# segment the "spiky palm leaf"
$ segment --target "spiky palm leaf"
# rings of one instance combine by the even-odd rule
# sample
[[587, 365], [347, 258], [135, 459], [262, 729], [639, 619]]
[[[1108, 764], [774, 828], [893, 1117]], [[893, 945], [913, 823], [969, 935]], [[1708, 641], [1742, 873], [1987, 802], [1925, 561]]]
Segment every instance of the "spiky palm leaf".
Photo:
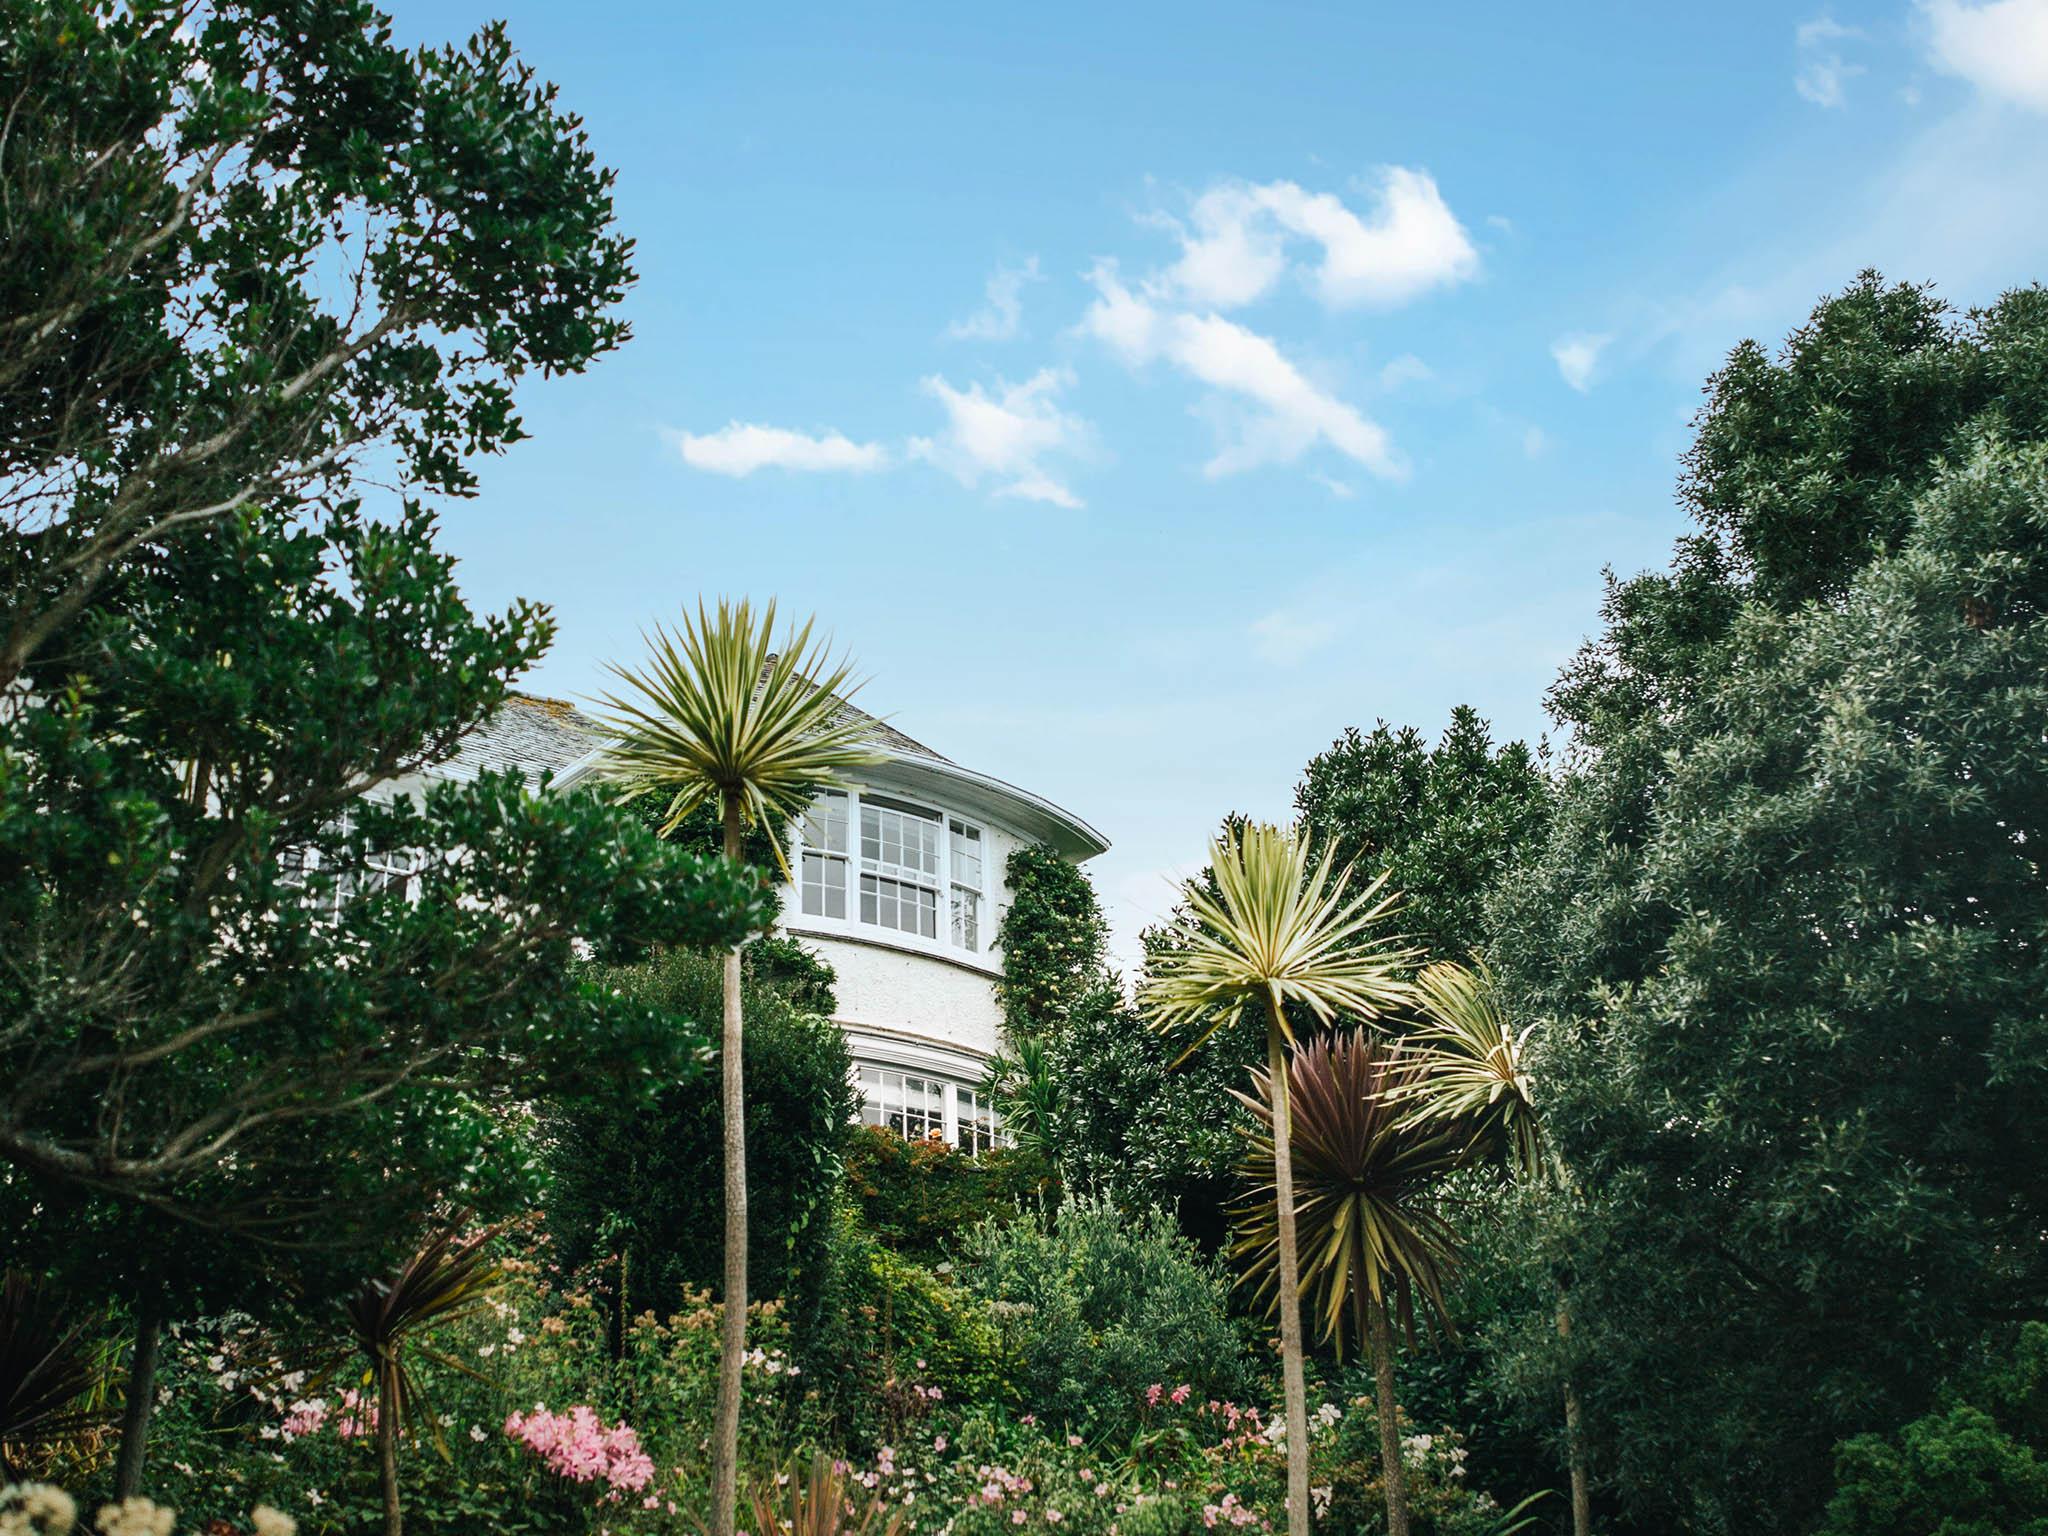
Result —
[[[1297, 1235], [1302, 1290], [1313, 1297], [1322, 1335], [1343, 1352], [1347, 1316], [1363, 1348], [1370, 1300], [1389, 1304], [1412, 1338], [1418, 1297], [1437, 1318], [1444, 1315], [1444, 1286], [1457, 1265], [1457, 1237], [1439, 1209], [1435, 1190], [1460, 1161], [1460, 1143], [1445, 1126], [1417, 1121], [1403, 1105], [1403, 1097], [1424, 1068], [1416, 1059], [1357, 1030], [1300, 1046], [1289, 1067]], [[1245, 1171], [1261, 1185], [1241, 1209], [1234, 1253], [1246, 1266], [1245, 1280], [1269, 1306], [1276, 1295], [1278, 1237], [1271, 1079], [1255, 1071], [1253, 1095], [1238, 1095], [1267, 1129], [1253, 1136]]]
[[1408, 1038], [1428, 1070], [1416, 1077], [1406, 1096], [1413, 1116], [1464, 1127], [1473, 1151], [1500, 1157], [1521, 1177], [1539, 1177], [1546, 1171], [1545, 1144], [1523, 1055], [1533, 1024], [1516, 1033], [1499, 1008], [1493, 978], [1485, 967], [1438, 963], [1424, 968], [1415, 983], [1422, 1026]]
[[66, 1319], [62, 1304], [53, 1292], [22, 1272], [10, 1271], [0, 1278], [0, 1480], [16, 1470], [14, 1458], [75, 1436], [104, 1421], [109, 1384], [109, 1349], [94, 1336], [92, 1319]]
[[366, 1359], [364, 1379], [376, 1398], [380, 1415], [390, 1415], [390, 1423], [425, 1431], [445, 1458], [449, 1452], [440, 1425], [429, 1409], [408, 1361], [414, 1355], [481, 1380], [486, 1379], [460, 1360], [424, 1345], [421, 1335], [463, 1320], [482, 1310], [504, 1275], [487, 1250], [496, 1229], [464, 1234], [453, 1224], [428, 1238], [391, 1276], [368, 1283], [342, 1304], [355, 1346]]
[[[618, 736], [603, 758], [602, 773], [623, 785], [629, 796], [660, 792], [669, 796], [664, 834], [674, 830], [701, 804], [736, 797], [746, 823], [780, 828], [806, 809], [819, 789], [836, 784], [843, 772], [875, 761], [875, 722], [840, 707], [858, 687], [846, 662], [832, 664], [823, 646], [812, 643], [812, 619], [774, 643], [776, 605], [771, 601], [757, 619], [750, 602], [720, 600], [712, 614], [700, 602], [694, 618], [686, 612], [679, 635], [657, 625], [649, 638], [650, 656], [643, 670], [612, 665], [610, 670], [627, 685], [628, 695], [603, 694], [607, 724]], [[775, 855], [788, 874], [778, 838]]]
[[1264, 1001], [1290, 1041], [1289, 1007], [1300, 1006], [1325, 1025], [1341, 1015], [1370, 1020], [1409, 996], [1399, 973], [1413, 955], [1371, 936], [1396, 907], [1398, 897], [1384, 893], [1385, 875], [1352, 894], [1349, 868], [1337, 869], [1329, 852], [1313, 860], [1306, 841], [1273, 825], [1255, 823], [1228, 831], [1209, 846], [1215, 893], [1196, 882], [1184, 888], [1185, 913], [1137, 993], [1141, 1005], [1161, 1032], [1200, 1030], [1189, 1051], [1240, 1017], [1247, 1004]]
[[820, 1452], [813, 1455], [807, 1478], [784, 1474], [781, 1487], [764, 1484], [755, 1489], [752, 1499], [754, 1530], [762, 1536], [898, 1536], [905, 1522], [904, 1512], [856, 1483], [843, 1464]]
[[998, 1106], [1011, 1147], [1051, 1159], [1055, 1151], [1055, 1138], [1062, 1105], [1063, 1086], [1049, 1059], [1043, 1041], [1025, 1036], [1014, 1041], [1012, 1050], [991, 1058], [984, 1081], [984, 1089]]

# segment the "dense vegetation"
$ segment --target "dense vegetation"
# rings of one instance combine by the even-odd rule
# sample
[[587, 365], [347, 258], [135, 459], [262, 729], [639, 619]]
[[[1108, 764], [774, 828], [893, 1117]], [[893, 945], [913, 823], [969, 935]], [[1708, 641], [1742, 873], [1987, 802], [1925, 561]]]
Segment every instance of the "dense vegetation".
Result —
[[[1216, 859], [1132, 979], [1109, 974], [1101, 909], [1083, 873], [1042, 847], [1008, 861], [1004, 1052], [990, 1072], [1015, 1145], [977, 1157], [858, 1125], [829, 966], [766, 927], [772, 837], [829, 764], [767, 764], [783, 785], [741, 838], [738, 779], [663, 757], [665, 796], [636, 810], [494, 774], [411, 793], [547, 646], [546, 611], [473, 614], [436, 539], [435, 506], [474, 489], [473, 458], [518, 440], [515, 383], [588, 365], [620, 343], [630, 250], [582, 132], [492, 27], [459, 48], [407, 52], [361, 0], [178, 8], [19, 0], [1, 6], [0, 592], [0, 1471], [97, 1497], [150, 1492], [194, 1531], [310, 1531], [684, 1532], [712, 1520], [720, 1364], [739, 1382], [738, 1499], [745, 1528], [1144, 1536], [1283, 1524], [1290, 1449], [1323, 1530], [1468, 1535], [1572, 1526], [1571, 1472], [1603, 1531], [1928, 1536], [2048, 1531], [2048, 961], [2048, 291], [2027, 288], [1976, 314], [1866, 275], [1773, 351], [1747, 342], [1712, 380], [1678, 484], [1694, 523], [1666, 570], [1610, 583], [1600, 629], [1551, 690], [1556, 758], [1456, 709], [1445, 731], [1347, 729], [1303, 770], [1294, 835], [1226, 818]], [[1189, 981], [1250, 845], [1329, 854], [1404, 897], [1386, 924], [1322, 923], [1324, 979], [1381, 968], [1332, 1011], [1299, 992], [1243, 1015]], [[1300, 1095], [1302, 1264], [1315, 1309], [1298, 1422], [1284, 1423], [1271, 1313], [1279, 1091]], [[0, 1532], [62, 1529], [65, 1494], [0, 1489]], [[743, 1193], [754, 1302], [725, 1316], [720, 1299]], [[140, 1504], [100, 1518], [106, 1535], [162, 1528]], [[1283, 1072], [1249, 1073], [1290, 1032], [1303, 1043]], [[745, 1184], [716, 1177], [743, 1119]]]

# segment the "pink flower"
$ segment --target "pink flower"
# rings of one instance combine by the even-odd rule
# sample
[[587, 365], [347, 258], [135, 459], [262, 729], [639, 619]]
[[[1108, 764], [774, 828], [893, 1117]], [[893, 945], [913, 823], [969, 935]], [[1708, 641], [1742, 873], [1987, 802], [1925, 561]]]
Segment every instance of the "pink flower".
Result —
[[644, 1490], [653, 1479], [655, 1467], [641, 1446], [635, 1431], [623, 1423], [607, 1428], [588, 1405], [576, 1405], [565, 1415], [555, 1414], [538, 1405], [532, 1415], [511, 1414], [504, 1425], [506, 1434], [523, 1444], [557, 1474], [578, 1482], [605, 1481], [613, 1492]]
[[1156, 1407], [1161, 1399], [1164, 1387], [1159, 1383], [1153, 1383], [1147, 1389], [1145, 1396], [1147, 1407]]
[[1020, 1509], [1013, 1511], [1011, 1519], [1014, 1525], [1020, 1525], [1024, 1524], [1027, 1518], [1026, 1512]]
[[1177, 1406], [1184, 1404], [1191, 1394], [1191, 1386], [1187, 1384], [1181, 1384], [1174, 1389], [1170, 1396], [1171, 1402]]

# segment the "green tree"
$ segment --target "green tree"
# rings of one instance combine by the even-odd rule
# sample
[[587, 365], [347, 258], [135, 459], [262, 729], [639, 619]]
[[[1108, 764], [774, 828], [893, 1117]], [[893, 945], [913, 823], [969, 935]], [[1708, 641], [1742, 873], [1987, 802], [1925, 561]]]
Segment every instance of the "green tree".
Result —
[[[648, 1309], [663, 1317], [678, 1309], [683, 1289], [717, 1285], [721, 1255], [704, 1236], [723, 1227], [722, 1187], [702, 1175], [720, 1156], [722, 1128], [719, 1085], [706, 1073], [664, 1082], [647, 1101], [606, 1094], [556, 1105], [541, 1127], [550, 1179], [546, 1218], [562, 1265], [573, 1268], [610, 1253], [623, 1256], [615, 1320], [622, 1340], [630, 1317]], [[840, 1181], [842, 1147], [857, 1105], [845, 1036], [806, 1004], [813, 987], [763, 973], [755, 961], [766, 940], [747, 945], [741, 990], [748, 1042], [744, 1061], [748, 1142], [750, 1283], [762, 1294], [786, 1299], [800, 1346], [815, 1323], [825, 1278], [832, 1203]], [[722, 962], [709, 955], [679, 949], [633, 967], [602, 967], [591, 980], [636, 996], [674, 1017], [686, 1037], [707, 1037], [722, 1008]]]
[[[872, 720], [840, 708], [853, 689], [849, 664], [831, 665], [822, 647], [813, 645], [811, 621], [784, 636], [778, 653], [773, 602], [757, 619], [749, 603], [720, 601], [714, 616], [700, 605], [694, 620], [686, 613], [680, 636], [656, 628], [645, 671], [613, 667], [628, 696], [607, 698], [619, 738], [607, 752], [605, 770], [632, 795], [659, 794], [668, 800], [667, 833], [673, 833], [706, 803], [719, 807], [725, 859], [738, 863], [747, 826], [779, 828], [806, 811], [819, 790], [839, 782], [839, 773], [875, 760]], [[737, 943], [728, 950], [724, 971], [721, 1048], [724, 1190], [724, 1300], [717, 1423], [713, 1449], [713, 1536], [733, 1536], [737, 1507], [737, 1446], [746, 1322], [748, 1199], [745, 1130], [742, 957]], [[778, 862], [783, 858], [780, 837], [773, 844]]]
[[[540, 795], [508, 775], [394, 794], [495, 710], [553, 633], [538, 605], [482, 619], [463, 604], [431, 504], [474, 491], [473, 460], [523, 436], [511, 392], [526, 375], [579, 370], [626, 337], [615, 310], [631, 275], [608, 186], [579, 129], [493, 26], [452, 49], [399, 49], [383, 14], [354, 0], [188, 6], [16, 0], [0, 9], [0, 185], [0, 866], [0, 1181], [9, 1250], [86, 1295], [121, 1299], [137, 1325], [119, 1487], [140, 1479], [155, 1338], [173, 1307], [246, 1296], [276, 1254], [380, 1250], [405, 1217], [446, 1196], [488, 1207], [525, 1198], [521, 1159], [492, 1156], [524, 1104], [612, 1068], [670, 1059], [678, 1045], [665, 1019], [576, 981], [576, 944], [624, 955], [652, 943], [730, 944], [767, 916], [751, 874], [660, 846], [590, 795]], [[363, 464], [396, 493], [367, 506]]]
[[1606, 631], [1565, 673], [1551, 699], [1575, 752], [1546, 846], [1500, 893], [1494, 952], [1516, 1016], [1551, 1020], [1537, 1039], [1546, 1125], [1577, 1182], [1566, 1250], [1532, 1229], [1527, 1251], [1570, 1278], [1583, 1392], [1616, 1493], [1638, 1520], [1715, 1530], [1794, 1531], [1814, 1524], [1834, 1442], [1918, 1414], [1959, 1352], [1993, 1321], [2041, 1315], [2048, 1165], [2031, 1130], [2045, 1109], [2042, 932], [2048, 921], [2038, 850], [2048, 830], [2048, 627], [2048, 449], [2048, 293], [2031, 288], [1959, 319], [1922, 292], [1867, 280], [1821, 306], [1776, 359], [1746, 344], [1712, 383], [1682, 487], [1700, 525], [1669, 572], [1611, 586]]
[[1004, 879], [1011, 896], [996, 938], [1005, 963], [997, 989], [1009, 1041], [1042, 1040], [1059, 1031], [1085, 999], [1105, 985], [1107, 928], [1098, 899], [1085, 872], [1049, 846], [1033, 845], [1016, 849], [1006, 861]]
[[1378, 899], [1379, 881], [1354, 894], [1349, 888], [1349, 868], [1336, 869], [1327, 851], [1312, 862], [1307, 843], [1270, 825], [1250, 824], [1211, 843], [1208, 883], [1187, 885], [1174, 943], [1160, 946], [1140, 991], [1140, 1003], [1161, 1033], [1194, 1033], [1189, 1052], [1238, 1022], [1247, 1007], [1263, 1011], [1272, 1106], [1276, 1263], [1286, 1419], [1295, 1430], [1288, 1443], [1288, 1510], [1291, 1536], [1306, 1536], [1309, 1529], [1307, 1425], [1286, 1052], [1295, 1035], [1288, 1009], [1297, 1008], [1325, 1026], [1341, 1015], [1367, 1021], [1406, 1001], [1408, 991], [1397, 975], [1411, 956], [1376, 941], [1374, 931], [1392, 909], [1391, 899]]
[[1481, 952], [1485, 940], [1484, 897], [1525, 847], [1540, 837], [1548, 813], [1549, 785], [1540, 756], [1518, 740], [1494, 747], [1488, 725], [1468, 706], [1458, 706], [1434, 749], [1413, 726], [1392, 730], [1382, 721], [1367, 735], [1352, 727], [1309, 763], [1295, 791], [1295, 809], [1304, 834], [1333, 848], [1338, 859], [1387, 876], [1389, 887], [1404, 893], [1398, 926], [1419, 949], [1441, 960], [1461, 959]]

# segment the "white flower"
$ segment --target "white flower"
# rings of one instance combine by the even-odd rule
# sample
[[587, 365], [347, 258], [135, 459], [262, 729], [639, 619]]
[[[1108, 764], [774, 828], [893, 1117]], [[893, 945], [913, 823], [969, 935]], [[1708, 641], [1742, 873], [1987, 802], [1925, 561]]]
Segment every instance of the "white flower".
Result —
[[72, 1529], [76, 1518], [76, 1502], [64, 1490], [49, 1484], [27, 1483], [0, 1489], [0, 1530], [11, 1536], [18, 1531], [21, 1536], [61, 1536]]
[[290, 1516], [271, 1506], [259, 1504], [251, 1512], [251, 1520], [255, 1536], [296, 1536], [296, 1521]]

